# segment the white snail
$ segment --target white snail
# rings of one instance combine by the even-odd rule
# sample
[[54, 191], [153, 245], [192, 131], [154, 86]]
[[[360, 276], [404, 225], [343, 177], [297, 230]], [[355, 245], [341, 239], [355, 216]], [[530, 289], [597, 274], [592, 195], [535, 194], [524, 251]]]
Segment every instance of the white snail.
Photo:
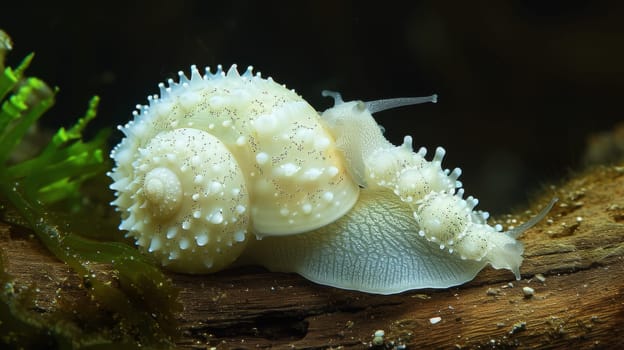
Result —
[[406, 136], [403, 145], [397, 147], [387, 141], [371, 114], [383, 110], [404, 105], [435, 101], [435, 97], [343, 102], [338, 93], [324, 92], [334, 98], [335, 105], [319, 115], [305, 100], [284, 86], [252, 74], [251, 66], [240, 76], [234, 64], [226, 73], [220, 68], [213, 74], [208, 67], [204, 76], [192, 65], [190, 80], [180, 71], [180, 81], [159, 85], [161, 94], [148, 97], [149, 105], [137, 106], [133, 120], [119, 129], [127, 136], [110, 153], [117, 166], [109, 173], [117, 198], [112, 203], [123, 216], [119, 228], [127, 231], [141, 249], [153, 255], [169, 270], [187, 273], [207, 273], [221, 270], [234, 262], [259, 264], [275, 271], [296, 272], [316, 282], [337, 287], [386, 294], [427, 287], [442, 288], [463, 283], [471, 279], [486, 265], [511, 270], [518, 277], [524, 246], [514, 238], [547, 214], [550, 205], [526, 224], [507, 232], [487, 224], [488, 213], [473, 210], [478, 201], [473, 197], [463, 198], [458, 169], [450, 171], [440, 168], [445, 149], [437, 148], [432, 161], [427, 161], [425, 148], [413, 153], [411, 137]]

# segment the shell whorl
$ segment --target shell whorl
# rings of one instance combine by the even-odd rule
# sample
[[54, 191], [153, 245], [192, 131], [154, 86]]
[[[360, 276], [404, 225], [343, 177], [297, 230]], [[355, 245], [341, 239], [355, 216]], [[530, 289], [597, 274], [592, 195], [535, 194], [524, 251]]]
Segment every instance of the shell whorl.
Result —
[[120, 228], [129, 231], [128, 235], [136, 238], [137, 244], [159, 258], [163, 264], [174, 270], [182, 269], [188, 272], [215, 271], [229, 265], [239, 256], [247, 242], [249, 196], [240, 167], [221, 141], [207, 132], [190, 128], [180, 128], [159, 133], [140, 149], [134, 163], [133, 180], [128, 184], [118, 181], [110, 187], [118, 191], [119, 197], [112, 203], [120, 208], [127, 208]]

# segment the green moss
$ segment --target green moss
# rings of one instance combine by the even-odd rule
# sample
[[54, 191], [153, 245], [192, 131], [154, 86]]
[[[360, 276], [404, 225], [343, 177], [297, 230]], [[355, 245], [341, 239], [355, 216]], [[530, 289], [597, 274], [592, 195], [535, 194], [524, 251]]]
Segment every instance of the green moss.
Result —
[[[99, 97], [93, 97], [84, 116], [68, 129], [60, 128], [49, 143], [36, 157], [11, 165], [9, 159], [12, 152], [19, 144], [30, 127], [53, 105], [57, 89], [50, 89], [42, 80], [24, 77], [24, 72], [34, 57], [31, 53], [14, 69], [5, 66], [0, 56], [0, 105], [0, 200], [10, 203], [9, 209], [18, 213], [22, 220], [11, 220], [13, 224], [26, 224], [53, 255], [68, 264], [83, 280], [83, 285], [91, 296], [92, 306], [65, 305], [67, 309], [45, 317], [27, 310], [28, 298], [17, 298], [12, 291], [12, 282], [0, 263], [0, 282], [4, 288], [0, 298], [0, 326], [1, 342], [17, 348], [39, 345], [60, 348], [90, 348], [113, 344], [120, 345], [165, 348], [171, 346], [176, 329], [173, 315], [178, 306], [176, 292], [171, 283], [155, 265], [151, 259], [140, 254], [131, 246], [120, 240], [118, 230], [101, 219], [102, 223], [94, 225], [92, 208], [85, 207], [84, 195], [78, 190], [84, 182], [93, 178], [101, 178], [109, 165], [103, 157], [108, 130], [101, 130], [91, 141], [82, 141], [82, 133], [89, 121], [95, 118]], [[110, 265], [116, 284], [112, 284], [100, 279], [91, 266], [98, 263]], [[89, 317], [84, 324], [77, 324], [75, 318], [76, 311]], [[90, 224], [80, 220], [81, 212], [90, 211]], [[98, 186], [107, 187], [102, 180]]]

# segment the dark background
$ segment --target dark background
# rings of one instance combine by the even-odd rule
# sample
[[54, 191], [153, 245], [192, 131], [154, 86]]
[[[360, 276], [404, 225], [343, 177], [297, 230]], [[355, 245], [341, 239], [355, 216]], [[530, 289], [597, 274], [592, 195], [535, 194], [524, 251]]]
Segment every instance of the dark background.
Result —
[[[359, 1], [268, 2], [222, 1], [77, 2], [79, 3], [16, 1], [0, 6], [0, 27], [13, 37], [14, 49], [8, 60], [14, 64], [31, 50], [37, 53], [29, 73], [61, 88], [56, 105], [44, 122], [55, 128], [81, 115], [91, 95], [98, 94], [102, 99], [99, 116], [92, 129], [127, 122], [136, 103], [146, 104], [146, 95], [158, 93], [157, 84], [194, 64], [199, 66], [238, 63], [242, 69], [248, 65], [297, 91], [319, 111], [332, 105], [331, 100], [320, 97], [322, 88], [341, 91], [345, 100], [357, 99], [368, 100], [439, 93], [440, 103], [401, 108], [376, 115], [391, 141], [401, 144], [403, 135], [413, 134], [415, 146], [443, 146], [447, 149], [446, 167], [462, 167], [466, 192], [482, 200], [478, 208], [500, 214], [517, 205], [523, 205], [529, 197], [545, 185], [580, 168], [580, 161], [590, 134], [611, 129], [622, 117], [622, 96], [624, 84], [624, 1], [439, 1], [429, 0], [405, 3], [378, 2], [368, 6]], [[120, 140], [117, 132], [110, 143]]]

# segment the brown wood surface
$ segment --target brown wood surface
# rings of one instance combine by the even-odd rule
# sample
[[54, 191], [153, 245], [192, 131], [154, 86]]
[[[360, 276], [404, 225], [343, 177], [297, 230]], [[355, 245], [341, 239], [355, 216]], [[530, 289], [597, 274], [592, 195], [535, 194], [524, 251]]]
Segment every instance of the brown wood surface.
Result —
[[[376, 348], [401, 348], [404, 344], [408, 349], [431, 348], [517, 348], [528, 349], [616, 348], [624, 344], [624, 167], [599, 168], [575, 177], [557, 189], [549, 190], [535, 206], [540, 208], [552, 195], [560, 198], [548, 218], [520, 238], [526, 245], [525, 260], [521, 268], [524, 279], [515, 281], [511, 272], [486, 268], [469, 284], [444, 290], [418, 290], [391, 296], [373, 295], [316, 285], [294, 274], [269, 273], [259, 268], [240, 268], [209, 276], [171, 275], [185, 309], [178, 314], [180, 326], [179, 346], [193, 348], [306, 348], [370, 348], [375, 330], [385, 330], [384, 344]], [[78, 277], [66, 266], [50, 255], [28, 231], [0, 224], [0, 243], [8, 273], [15, 277], [14, 289], [36, 288], [35, 305], [42, 314], [64, 306], [58, 299], [85, 302], [86, 294]], [[532, 297], [524, 297], [523, 286], [535, 289]], [[546, 280], [540, 281], [535, 274], [542, 274]], [[442, 318], [436, 324], [430, 322], [435, 317]]]

